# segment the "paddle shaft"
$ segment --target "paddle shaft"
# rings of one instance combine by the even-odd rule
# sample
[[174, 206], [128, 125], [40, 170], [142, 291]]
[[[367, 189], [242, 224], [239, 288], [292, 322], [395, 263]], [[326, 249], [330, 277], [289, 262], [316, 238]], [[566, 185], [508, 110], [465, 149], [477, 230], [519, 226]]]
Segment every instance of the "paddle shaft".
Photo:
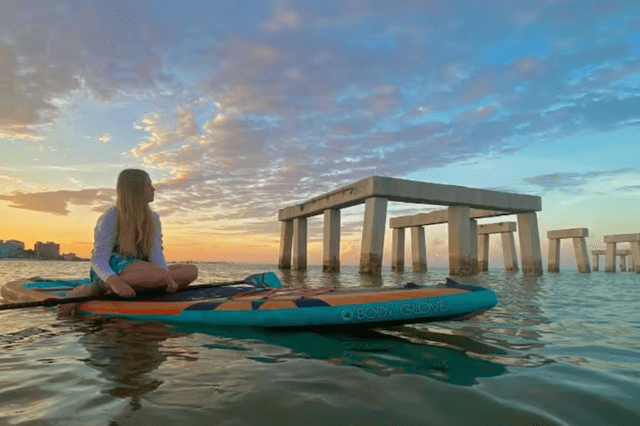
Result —
[[[81, 303], [90, 301], [107, 300], [126, 300], [113, 295], [102, 295], [95, 295], [64, 298], [49, 298], [37, 301], [32, 301], [4, 304], [0, 304], [0, 310], [5, 310], [26, 308], [33, 307], [50, 307], [62, 304], [75, 303]], [[247, 279], [235, 281], [205, 284], [194, 285], [179, 289], [179, 291], [186, 291], [194, 289], [220, 287], [245, 283]]]

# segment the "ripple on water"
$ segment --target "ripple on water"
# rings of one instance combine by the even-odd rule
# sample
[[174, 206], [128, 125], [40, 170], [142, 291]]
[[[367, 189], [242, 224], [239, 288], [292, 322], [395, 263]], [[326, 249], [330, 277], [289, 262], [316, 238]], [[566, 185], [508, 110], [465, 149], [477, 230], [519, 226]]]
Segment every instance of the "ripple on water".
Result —
[[[640, 282], [639, 274], [578, 274], [564, 272], [531, 278], [499, 270], [460, 280], [492, 288], [499, 296], [499, 306], [467, 321], [417, 325], [344, 333], [295, 333], [253, 329], [178, 327], [160, 324], [100, 319], [56, 319], [51, 310], [0, 311], [0, 423], [159, 425], [180, 423], [259, 424], [343, 424], [537, 424], [640, 425], [637, 397], [640, 393], [640, 316], [635, 299]], [[433, 268], [425, 274], [383, 272], [381, 278], [360, 277], [356, 268], [344, 267], [340, 274], [321, 274], [321, 268], [311, 266], [305, 273], [277, 272], [283, 282], [294, 285], [390, 286], [413, 282], [424, 284], [444, 281], [447, 270]], [[84, 276], [88, 265], [59, 262], [32, 262], [14, 263], [0, 262], [0, 278], [37, 275], [60, 278]], [[260, 271], [276, 269], [271, 265], [200, 264], [199, 283], [234, 280]]]

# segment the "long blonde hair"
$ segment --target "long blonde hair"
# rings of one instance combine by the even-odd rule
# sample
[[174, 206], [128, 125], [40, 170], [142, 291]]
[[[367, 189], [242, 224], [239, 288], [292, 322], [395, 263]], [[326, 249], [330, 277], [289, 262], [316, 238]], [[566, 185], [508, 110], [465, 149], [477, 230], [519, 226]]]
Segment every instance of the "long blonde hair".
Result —
[[117, 195], [116, 204], [118, 223], [118, 252], [125, 256], [148, 260], [154, 241], [155, 228], [151, 211], [146, 200], [146, 184], [150, 181], [150, 177], [145, 171], [137, 169], [125, 169], [119, 174], [117, 182]]

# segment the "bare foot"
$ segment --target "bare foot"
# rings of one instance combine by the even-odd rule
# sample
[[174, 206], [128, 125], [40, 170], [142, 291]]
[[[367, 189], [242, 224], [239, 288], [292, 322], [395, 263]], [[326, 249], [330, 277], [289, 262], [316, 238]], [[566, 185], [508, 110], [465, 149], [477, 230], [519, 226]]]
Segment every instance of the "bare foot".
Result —
[[176, 292], [179, 288], [178, 284], [173, 280], [171, 280], [171, 281], [167, 286], [166, 290], [168, 293], [172, 293]]
[[[88, 296], [92, 294], [92, 290], [90, 286], [86, 285], [82, 285], [74, 288], [69, 292], [67, 293], [66, 297], [77, 297]], [[57, 310], [57, 316], [60, 317], [71, 315], [79, 303], [71, 303], [65, 304], [58, 305]]]
[[125, 298], [132, 298], [136, 296], [135, 290], [121, 278], [117, 275], [113, 275], [108, 277], [106, 281], [106, 285], [107, 289], [119, 296]]

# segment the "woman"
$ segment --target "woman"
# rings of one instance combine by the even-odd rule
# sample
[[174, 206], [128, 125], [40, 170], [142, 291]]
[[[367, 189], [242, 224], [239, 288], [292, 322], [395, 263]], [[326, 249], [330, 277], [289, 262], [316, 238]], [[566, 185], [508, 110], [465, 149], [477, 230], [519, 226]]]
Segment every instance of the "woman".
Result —
[[[179, 264], [167, 266], [163, 254], [161, 227], [158, 215], [149, 208], [149, 203], [154, 200], [154, 188], [148, 173], [137, 169], [124, 169], [118, 177], [116, 206], [111, 207], [99, 217], [95, 230], [95, 240], [90, 273], [91, 285], [78, 287], [67, 293], [69, 297], [114, 293], [121, 297], [130, 298], [135, 296], [137, 291], [164, 288], [169, 292], [174, 292], [182, 287], [186, 287], [197, 278], [198, 272], [194, 265]], [[57, 310], [62, 315], [70, 312], [75, 308], [75, 304], [65, 304]]]

